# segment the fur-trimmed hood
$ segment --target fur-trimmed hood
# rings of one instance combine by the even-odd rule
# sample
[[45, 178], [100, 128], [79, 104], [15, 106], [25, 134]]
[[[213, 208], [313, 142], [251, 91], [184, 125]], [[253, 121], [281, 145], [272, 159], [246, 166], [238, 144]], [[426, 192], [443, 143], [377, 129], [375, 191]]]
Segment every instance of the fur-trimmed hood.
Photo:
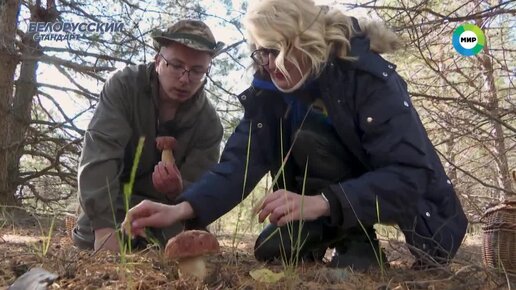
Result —
[[353, 20], [355, 29], [357, 28], [357, 22], [360, 30], [357, 36], [366, 36], [369, 40], [369, 46], [371, 51], [378, 53], [389, 53], [401, 48], [402, 44], [401, 40], [399, 38], [393, 31], [389, 29], [381, 22], [362, 19], [358, 19], [354, 22]]

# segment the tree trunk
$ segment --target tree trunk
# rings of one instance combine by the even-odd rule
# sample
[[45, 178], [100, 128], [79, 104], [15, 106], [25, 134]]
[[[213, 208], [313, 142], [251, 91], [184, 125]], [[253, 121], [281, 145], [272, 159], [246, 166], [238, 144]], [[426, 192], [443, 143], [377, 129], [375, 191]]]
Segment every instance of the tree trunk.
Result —
[[[19, 177], [20, 160], [23, 154], [26, 134], [31, 122], [31, 114], [33, 97], [37, 94], [36, 79], [36, 75], [38, 64], [37, 57], [42, 54], [39, 42], [33, 39], [35, 32], [26, 32], [22, 39], [22, 46], [21, 50], [23, 59], [21, 65], [19, 78], [16, 82], [16, 89], [12, 105], [11, 124], [9, 139], [12, 149], [8, 161], [9, 189], [12, 195], [20, 184]], [[57, 13], [50, 13], [55, 11], [55, 6], [54, 1], [47, 1], [47, 8], [41, 7], [39, 1], [36, 1], [36, 5], [31, 7], [31, 22], [52, 22], [56, 20]], [[46, 15], [44, 19], [40, 16]]]
[[[497, 169], [496, 176], [498, 185], [507, 191], [500, 193], [500, 200], [505, 200], [509, 197], [507, 192], [513, 192], [512, 185], [507, 156], [508, 150], [506, 149], [506, 145], [503, 127], [500, 123], [492, 119], [493, 129], [492, 135], [494, 140], [493, 148], [495, 153], [495, 162]], [[490, 113], [494, 116], [500, 116], [499, 107], [499, 103], [496, 85], [495, 82], [493, 67], [489, 54], [489, 49], [487, 44], [484, 49], [485, 55], [480, 57], [483, 68], [484, 77], [488, 91]]]
[[18, 62], [17, 49], [15, 43], [17, 24], [21, 1], [15, 0], [5, 0], [0, 2], [0, 64], [2, 67], [0, 70], [0, 205], [12, 205], [17, 203], [12, 191], [9, 189], [10, 179], [8, 168], [9, 155], [12, 149], [11, 144], [8, 137], [10, 129], [10, 114], [13, 95], [14, 79], [16, 67]]
[[[494, 156], [495, 162], [497, 169], [496, 176], [498, 185], [506, 191], [504, 192], [500, 192], [499, 200], [502, 201], [512, 197], [506, 192], [513, 192], [512, 184], [510, 175], [507, 155], [508, 151], [506, 147], [505, 137], [503, 127], [500, 123], [494, 120], [490, 120], [493, 125], [493, 130], [492, 135], [494, 140], [493, 143], [493, 148], [496, 156]], [[487, 92], [490, 115], [496, 116], [500, 116], [500, 107], [498, 97], [498, 93], [495, 81], [494, 70], [492, 60], [492, 56], [489, 47], [490, 42], [486, 42], [484, 49], [479, 56]], [[475, 25], [481, 27], [481, 21], [477, 20]]]

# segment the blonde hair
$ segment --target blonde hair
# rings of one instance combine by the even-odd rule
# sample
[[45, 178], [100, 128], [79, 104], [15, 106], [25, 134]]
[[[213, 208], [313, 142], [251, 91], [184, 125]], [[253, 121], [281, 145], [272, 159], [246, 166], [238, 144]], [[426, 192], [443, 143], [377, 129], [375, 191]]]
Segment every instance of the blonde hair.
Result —
[[[249, 3], [248, 11], [243, 21], [247, 34], [247, 40], [252, 50], [262, 47], [272, 49], [276, 49], [280, 52], [274, 62], [279, 71], [290, 80], [290, 75], [285, 66], [285, 60], [290, 61], [302, 73], [300, 63], [292, 56], [292, 52], [296, 50], [301, 52], [301, 60], [310, 66], [310, 74], [315, 77], [319, 75], [331, 54], [342, 59], [354, 59], [348, 55], [351, 37], [358, 32], [353, 29], [352, 18], [335, 9], [328, 10], [326, 6], [316, 6], [312, 0], [254, 0]], [[380, 26], [364, 22], [364, 27], [374, 30]], [[396, 37], [391, 31], [390, 36]]]

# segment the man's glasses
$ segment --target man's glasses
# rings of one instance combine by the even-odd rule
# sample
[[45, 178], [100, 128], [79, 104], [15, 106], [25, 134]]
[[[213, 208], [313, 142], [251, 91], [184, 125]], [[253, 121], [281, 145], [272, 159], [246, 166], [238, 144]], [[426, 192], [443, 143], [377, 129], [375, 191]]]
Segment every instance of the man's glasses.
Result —
[[256, 64], [262, 66], [267, 66], [269, 63], [269, 56], [272, 55], [275, 59], [281, 51], [275, 49], [261, 48], [252, 52], [251, 57]]
[[168, 60], [160, 53], [159, 54], [163, 59], [165, 62], [166, 66], [175, 77], [180, 78], [186, 73], [190, 81], [195, 82], [200, 82], [204, 80], [209, 70], [210, 69], [206, 70], [194, 68], [189, 70], [185, 68], [182, 64], [175, 63]]

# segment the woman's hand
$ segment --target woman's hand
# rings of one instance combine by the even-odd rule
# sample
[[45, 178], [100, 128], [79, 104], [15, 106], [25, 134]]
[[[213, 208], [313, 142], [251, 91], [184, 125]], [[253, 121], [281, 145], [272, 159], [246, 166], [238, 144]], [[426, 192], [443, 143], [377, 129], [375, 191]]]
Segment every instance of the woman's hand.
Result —
[[294, 220], [314, 220], [322, 216], [328, 216], [330, 213], [330, 209], [329, 205], [321, 195], [311, 196], [304, 196], [282, 189], [269, 194], [265, 199], [262, 205], [258, 208], [259, 216], [259, 221], [262, 222], [269, 216], [270, 222], [278, 226], [282, 226]]
[[177, 205], [168, 205], [147, 200], [144, 200], [129, 210], [126, 215], [125, 219], [122, 224], [123, 231], [132, 236], [140, 236], [145, 237], [145, 227], [163, 228], [186, 219], [194, 217], [194, 213], [191, 205], [187, 202], [183, 202]]

